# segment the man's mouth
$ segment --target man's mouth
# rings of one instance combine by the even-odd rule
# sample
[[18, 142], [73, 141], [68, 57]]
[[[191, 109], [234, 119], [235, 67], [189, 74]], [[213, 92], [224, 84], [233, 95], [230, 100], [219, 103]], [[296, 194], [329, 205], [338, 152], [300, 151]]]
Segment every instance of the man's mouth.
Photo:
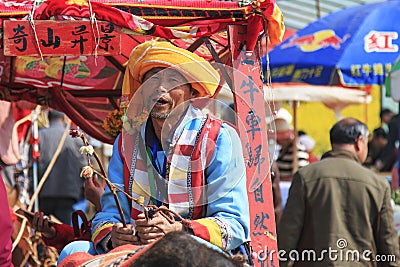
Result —
[[158, 104], [166, 104], [169, 102], [161, 99], [160, 99], [155, 102]]
[[168, 99], [163, 97], [161, 97], [157, 99], [154, 99], [154, 105], [165, 105], [170, 104], [170, 100], [169, 102]]

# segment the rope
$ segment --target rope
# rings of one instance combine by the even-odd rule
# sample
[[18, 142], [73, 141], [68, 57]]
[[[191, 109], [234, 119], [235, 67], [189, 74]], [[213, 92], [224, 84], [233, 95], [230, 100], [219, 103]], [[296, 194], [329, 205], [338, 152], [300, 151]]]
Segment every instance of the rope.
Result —
[[17, 150], [14, 145], [14, 141], [17, 136], [17, 129], [19, 126], [27, 121], [29, 121], [32, 119], [32, 115], [31, 114], [19, 120], [14, 124], [12, 132], [11, 140], [12, 150], [14, 154], [18, 160], [21, 160], [21, 156]]
[[[30, 203], [27, 209], [29, 211], [31, 211], [33, 206], [34, 202], [48, 177], [61, 151], [67, 137], [71, 124], [71, 120], [68, 120], [67, 124], [64, 131], [59, 144], [55, 152], [53, 157], [50, 162], [38, 185], [36, 190], [32, 196], [30, 200]], [[17, 237], [13, 243], [12, 250], [13, 251], [20, 240], [22, 236], [24, 228], [25, 228], [27, 220], [25, 217], [22, 222], [20, 230]]]
[[[91, 1], [92, 0], [88, 0], [89, 9], [90, 15], [90, 21], [93, 35], [96, 41], [95, 49], [94, 53], [95, 59], [95, 65], [97, 66], [98, 49], [100, 41], [100, 33], [98, 23], [92, 8]], [[94, 29], [94, 24], [95, 26], [96, 32]], [[96, 34], [97, 32], [97, 38], [96, 36], [95, 32]]]
[[38, 48], [39, 53], [42, 61], [44, 60], [43, 58], [43, 54], [41, 50], [37, 34], [34, 22], [34, 15], [37, 4], [37, 0], [34, 0], [34, 2], [32, 6], [32, 10], [29, 13], [28, 17], [28, 21], [29, 21], [31, 26], [34, 33], [35, 41]]

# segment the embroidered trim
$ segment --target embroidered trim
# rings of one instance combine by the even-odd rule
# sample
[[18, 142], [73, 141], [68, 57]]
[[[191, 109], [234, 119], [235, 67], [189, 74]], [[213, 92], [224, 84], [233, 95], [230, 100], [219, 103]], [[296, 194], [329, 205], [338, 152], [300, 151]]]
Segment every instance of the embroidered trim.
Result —
[[127, 189], [129, 195], [132, 195], [132, 187], [134, 174], [136, 165], [137, 155], [139, 140], [139, 135], [137, 132], [135, 140], [135, 145], [132, 154], [132, 159], [130, 171], [129, 181], [128, 185], [130, 187]]
[[95, 240], [101, 231], [108, 228], [108, 227], [112, 227], [113, 225], [113, 223], [108, 222], [104, 222], [99, 224], [97, 225], [99, 226], [97, 226], [95, 231], [92, 236], [91, 240], [94, 241], [95, 241]]
[[112, 263], [110, 265], [106, 265], [106, 267], [116, 267], [121, 266], [122, 263], [126, 262], [130, 258], [145, 248], [145, 246], [143, 246], [129, 253], [118, 258]]
[[231, 227], [228, 221], [221, 217], [207, 217], [207, 219], [209, 219], [213, 221], [219, 226], [220, 232], [222, 239], [222, 249], [226, 251], [227, 250], [229, 249], [232, 243], [233, 235]]

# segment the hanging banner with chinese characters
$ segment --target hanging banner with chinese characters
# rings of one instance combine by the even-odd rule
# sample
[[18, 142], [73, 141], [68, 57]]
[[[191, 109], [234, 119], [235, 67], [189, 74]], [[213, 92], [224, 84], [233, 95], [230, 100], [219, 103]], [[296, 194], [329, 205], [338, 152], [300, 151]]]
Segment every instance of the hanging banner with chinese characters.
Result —
[[4, 43], [4, 55], [9, 56], [55, 56], [59, 55], [63, 56], [70, 55], [117, 55], [121, 54], [121, 39], [120, 28], [109, 22], [98, 22], [93, 25], [88, 21], [42, 21], [40, 20], [34, 21], [34, 30], [28, 20], [19, 20], [17, 21], [5, 20], [3, 25], [4, 33], [3, 39]]
[[237, 124], [239, 131], [246, 166], [247, 186], [250, 214], [250, 234], [255, 266], [265, 267], [270, 266], [279, 266], [277, 254], [277, 241], [276, 234], [275, 217], [272, 193], [272, 185], [270, 175], [270, 161], [268, 151], [266, 116], [264, 99], [263, 84], [261, 78], [261, 68], [260, 57], [257, 47], [252, 54], [246, 54], [246, 26], [239, 25], [237, 26], [229, 26], [229, 36], [232, 59], [232, 63], [234, 71], [233, 80], [234, 94], [237, 117]]

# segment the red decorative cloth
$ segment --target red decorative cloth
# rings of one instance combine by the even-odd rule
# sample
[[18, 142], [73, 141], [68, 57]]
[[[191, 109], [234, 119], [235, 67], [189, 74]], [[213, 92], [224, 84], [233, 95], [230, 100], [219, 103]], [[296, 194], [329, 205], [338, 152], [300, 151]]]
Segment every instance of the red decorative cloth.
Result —
[[[236, 2], [212, 1], [161, 1], [151, 0], [136, 2], [114, 3], [110, 1], [92, 1], [89, 6], [87, 2], [76, 2], [72, 4], [67, 4], [68, 2], [56, 0], [48, 0], [40, 5], [35, 11], [35, 19], [48, 19], [54, 16], [68, 16], [90, 18], [91, 14], [95, 14], [96, 19], [102, 21], [108, 21], [118, 26], [131, 30], [136, 33], [169, 39], [183, 39], [194, 38], [211, 35], [225, 29], [229, 25], [248, 22], [248, 30], [246, 51], [253, 51], [259, 36], [268, 26], [268, 32], [271, 32], [270, 39], [273, 44], [282, 40], [284, 30], [283, 19], [279, 10], [276, 6], [276, 0], [256, 1], [247, 5], [241, 5]], [[172, 28], [180, 25], [179, 29]], [[171, 17], [176, 18], [171, 21]]]
[[99, 255], [94, 256], [87, 253], [81, 252], [77, 252], [66, 257], [57, 267], [66, 267], [87, 266], [89, 263], [96, 264], [96, 266], [110, 266], [114, 263], [118, 262], [118, 266], [122, 267], [126, 267], [130, 266], [137, 258], [149, 249], [158, 242], [155, 242], [146, 246], [126, 245], [120, 246], [112, 250], [105, 254]]
[[10, 216], [8, 202], [6, 189], [1, 175], [0, 176], [0, 211], [4, 214], [1, 214], [0, 219], [0, 227], [1, 231], [0, 238], [0, 266], [13, 266], [12, 261], [12, 252], [11, 254], [12, 246], [12, 241], [11, 237], [13, 230], [12, 221]]

